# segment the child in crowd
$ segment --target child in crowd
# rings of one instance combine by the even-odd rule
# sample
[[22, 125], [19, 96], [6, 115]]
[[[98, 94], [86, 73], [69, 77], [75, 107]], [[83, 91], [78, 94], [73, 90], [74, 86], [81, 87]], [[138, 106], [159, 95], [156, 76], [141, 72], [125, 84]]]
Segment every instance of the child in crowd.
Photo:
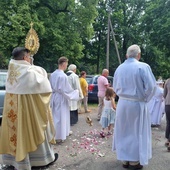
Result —
[[112, 131], [111, 130], [115, 120], [115, 114], [116, 114], [115, 112], [116, 108], [115, 99], [116, 95], [113, 90], [113, 88], [109, 87], [106, 89], [104, 101], [104, 107], [102, 113], [101, 120], [100, 118], [100, 123], [102, 126], [102, 131], [100, 133], [101, 136], [104, 137], [105, 137], [106, 133], [108, 135], [112, 135]]

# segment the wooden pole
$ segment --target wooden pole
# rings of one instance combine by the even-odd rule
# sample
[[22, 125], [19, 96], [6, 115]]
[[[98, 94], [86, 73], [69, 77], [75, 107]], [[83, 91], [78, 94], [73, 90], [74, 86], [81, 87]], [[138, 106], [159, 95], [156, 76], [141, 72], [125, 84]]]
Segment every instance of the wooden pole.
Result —
[[120, 65], [121, 63], [121, 61], [118, 49], [116, 40], [114, 31], [113, 30], [112, 24], [110, 18], [109, 19], [109, 23], [111, 30], [112, 36], [113, 34], [114, 43], [117, 55], [119, 63]]

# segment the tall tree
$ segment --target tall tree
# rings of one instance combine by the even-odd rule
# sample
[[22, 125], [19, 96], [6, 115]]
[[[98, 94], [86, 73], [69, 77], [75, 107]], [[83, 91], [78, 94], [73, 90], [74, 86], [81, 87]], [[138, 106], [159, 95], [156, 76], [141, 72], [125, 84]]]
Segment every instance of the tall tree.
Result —
[[[128, 46], [134, 43], [139, 43], [140, 46], [140, 34], [139, 30], [140, 26], [140, 19], [142, 16], [144, 12], [145, 8], [145, 1], [141, 0], [135, 1], [137, 0], [103, 0], [99, 0], [97, 7], [98, 12], [98, 16], [95, 21], [94, 26], [95, 33], [93, 39], [88, 43], [87, 48], [89, 45], [90, 49], [88, 47], [85, 51], [89, 54], [88, 55], [92, 62], [95, 58], [97, 61], [97, 68], [96, 72], [98, 73], [102, 68], [106, 67], [106, 42], [107, 32], [108, 14], [108, 10], [111, 10], [110, 11], [112, 26], [114, 30], [118, 48], [120, 53], [121, 59], [123, 62], [125, 58], [125, 54]], [[117, 58], [116, 49], [115, 49], [112, 35], [110, 35], [110, 71], [112, 75], [116, 68], [119, 64]]]
[[[102, 0], [99, 0], [97, 7], [98, 15], [93, 25], [95, 31], [93, 36], [91, 40], [89, 41], [84, 41], [85, 47], [84, 51], [85, 55], [86, 56], [82, 59], [89, 62], [90, 64], [91, 62], [92, 67], [90, 71], [94, 74], [94, 73], [98, 73], [100, 72], [102, 67], [104, 67], [105, 63], [106, 62], [102, 59], [106, 56], [106, 44], [107, 26], [107, 13], [106, 8], [107, 2]], [[94, 68], [95, 65], [95, 70]]]
[[29, 30], [31, 21], [35, 22], [34, 23], [34, 28], [37, 32], [39, 36], [40, 40], [40, 48], [38, 52], [35, 56], [35, 63], [44, 67], [49, 71], [52, 71], [56, 68], [57, 60], [60, 56], [64, 55], [70, 59], [70, 63], [79, 63], [79, 59], [83, 56], [82, 51], [84, 47], [82, 43], [83, 39], [89, 39], [93, 31], [92, 23], [97, 14], [95, 7], [97, 0], [83, 0], [75, 2], [75, 0], [65, 0], [61, 1], [51, 0], [11, 0], [0, 2], [0, 14], [1, 18], [0, 25], [1, 26], [0, 31], [1, 35], [0, 42], [0, 52], [4, 58], [9, 58], [11, 53], [12, 49], [17, 46], [23, 46], [24, 44], [26, 34]]
[[168, 0], [159, 0], [153, 1], [149, 0], [151, 1], [147, 1], [147, 5], [146, 8], [145, 13], [142, 19], [141, 29], [143, 30], [143, 41], [145, 54], [144, 59], [150, 64], [153, 69], [154, 73], [156, 77], [162, 76], [165, 79], [169, 77], [170, 63], [170, 51], [169, 47], [170, 43], [169, 38], [170, 40], [170, 18], [170, 10], [169, 12], [170, 5], [170, 1]]

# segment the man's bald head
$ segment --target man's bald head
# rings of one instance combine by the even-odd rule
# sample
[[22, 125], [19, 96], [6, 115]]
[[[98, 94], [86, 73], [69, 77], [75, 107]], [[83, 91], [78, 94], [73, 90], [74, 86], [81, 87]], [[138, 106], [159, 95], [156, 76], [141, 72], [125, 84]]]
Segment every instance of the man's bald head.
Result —
[[102, 74], [103, 76], [107, 77], [109, 74], [109, 70], [107, 69], [103, 69]]

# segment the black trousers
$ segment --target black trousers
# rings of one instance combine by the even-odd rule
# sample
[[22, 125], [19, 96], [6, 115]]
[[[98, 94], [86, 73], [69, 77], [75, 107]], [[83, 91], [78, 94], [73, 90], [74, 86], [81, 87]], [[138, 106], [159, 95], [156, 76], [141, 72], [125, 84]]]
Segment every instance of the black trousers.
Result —
[[165, 136], [169, 141], [170, 143], [170, 105], [165, 105], [166, 119], [166, 123], [167, 121], [166, 125], [166, 129]]
[[73, 110], [75, 111], [70, 111], [70, 124], [71, 126], [77, 123], [78, 121], [78, 110]]

